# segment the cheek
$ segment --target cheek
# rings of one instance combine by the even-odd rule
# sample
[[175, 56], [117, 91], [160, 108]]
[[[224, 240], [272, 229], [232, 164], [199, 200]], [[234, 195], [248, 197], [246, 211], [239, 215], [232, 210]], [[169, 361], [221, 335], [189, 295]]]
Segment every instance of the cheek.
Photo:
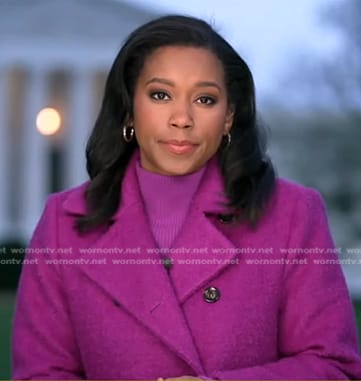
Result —
[[138, 100], [134, 105], [133, 120], [136, 136], [139, 137], [149, 134], [151, 130], [151, 129], [147, 127], [151, 124], [152, 113], [147, 106], [147, 103], [142, 100]]
[[203, 148], [207, 151], [215, 151], [219, 146], [222, 140], [223, 133], [223, 129], [221, 129], [219, 125], [215, 126], [216, 125], [209, 125], [201, 132], [203, 133], [199, 135], [203, 143]]
[[135, 96], [134, 100], [133, 109], [133, 113], [134, 123], [141, 121], [142, 117], [143, 114], [144, 116], [144, 113], [146, 105], [142, 97], [138, 96]]
[[202, 123], [203, 130], [205, 134], [210, 136], [211, 137], [215, 138], [223, 135], [224, 134], [226, 119], [226, 115], [224, 111], [223, 113], [223, 110], [218, 111], [207, 113], [209, 114], [204, 115]]
[[160, 108], [155, 110], [154, 105], [149, 99], [144, 99], [144, 97], [138, 99], [134, 104], [134, 116], [133, 114], [134, 128], [140, 131], [145, 134], [150, 133], [156, 128], [161, 125], [160, 122], [162, 119], [164, 114]]
[[203, 129], [203, 133], [202, 133], [204, 141], [207, 145], [209, 150], [214, 151], [218, 148], [222, 141], [225, 130], [225, 113], [214, 113], [211, 118], [204, 119]]

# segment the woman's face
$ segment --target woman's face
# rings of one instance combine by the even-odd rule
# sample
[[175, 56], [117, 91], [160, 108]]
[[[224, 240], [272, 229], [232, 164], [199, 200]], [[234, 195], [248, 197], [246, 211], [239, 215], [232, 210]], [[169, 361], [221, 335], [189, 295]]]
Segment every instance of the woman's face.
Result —
[[215, 154], [222, 140], [222, 136], [227, 134], [232, 126], [233, 118], [232, 108], [229, 108], [222, 64], [212, 52], [203, 48], [173, 46], [157, 48], [146, 60], [135, 87], [133, 115], [132, 123], [140, 150], [140, 160], [143, 168], [156, 173], [167, 175], [184, 175], [198, 170]]

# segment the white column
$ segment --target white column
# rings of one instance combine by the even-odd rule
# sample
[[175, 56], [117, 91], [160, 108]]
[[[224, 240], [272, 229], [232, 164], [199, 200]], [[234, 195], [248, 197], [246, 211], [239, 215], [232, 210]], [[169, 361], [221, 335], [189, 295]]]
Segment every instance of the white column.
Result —
[[11, 225], [9, 209], [10, 199], [9, 201], [10, 191], [9, 183], [10, 179], [10, 156], [9, 158], [11, 140], [9, 128], [9, 116], [7, 112], [8, 108], [8, 73], [6, 69], [0, 67], [0, 241], [11, 235]]
[[44, 207], [44, 203], [48, 192], [49, 175], [48, 143], [47, 138], [39, 133], [36, 128], [36, 118], [37, 114], [42, 108], [47, 106], [46, 88], [47, 84], [47, 73], [39, 69], [34, 69], [28, 73], [28, 77], [26, 83], [26, 89], [24, 111], [24, 127], [22, 137], [22, 165], [20, 197], [20, 220], [22, 224], [22, 229], [26, 238], [30, 237], [34, 229]]
[[69, 124], [66, 137], [65, 150], [65, 187], [71, 187], [78, 185], [88, 179], [86, 168], [85, 151], [86, 143], [92, 127], [92, 93], [91, 72], [84, 69], [74, 70], [71, 74], [71, 80], [69, 106]]

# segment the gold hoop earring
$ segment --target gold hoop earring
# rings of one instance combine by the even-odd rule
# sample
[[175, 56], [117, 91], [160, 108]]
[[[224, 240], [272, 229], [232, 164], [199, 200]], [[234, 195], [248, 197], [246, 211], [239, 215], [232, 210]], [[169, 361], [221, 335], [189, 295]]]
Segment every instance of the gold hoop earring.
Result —
[[123, 128], [123, 137], [125, 141], [126, 142], [128, 143], [132, 141], [134, 136], [134, 129], [133, 127], [125, 126]]

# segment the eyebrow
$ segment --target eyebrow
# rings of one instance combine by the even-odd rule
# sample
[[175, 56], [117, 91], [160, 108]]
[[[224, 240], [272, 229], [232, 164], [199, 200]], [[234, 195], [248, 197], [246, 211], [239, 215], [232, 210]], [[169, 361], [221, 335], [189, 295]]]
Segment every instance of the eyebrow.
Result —
[[[153, 83], [158, 83], [165, 84], [172, 87], [175, 87], [175, 83], [170, 80], [163, 78], [157, 77], [153, 77], [153, 78], [147, 81], [146, 84], [147, 85]], [[195, 84], [196, 87], [214, 87], [221, 91], [221, 87], [215, 82], [211, 81], [200, 81]]]

